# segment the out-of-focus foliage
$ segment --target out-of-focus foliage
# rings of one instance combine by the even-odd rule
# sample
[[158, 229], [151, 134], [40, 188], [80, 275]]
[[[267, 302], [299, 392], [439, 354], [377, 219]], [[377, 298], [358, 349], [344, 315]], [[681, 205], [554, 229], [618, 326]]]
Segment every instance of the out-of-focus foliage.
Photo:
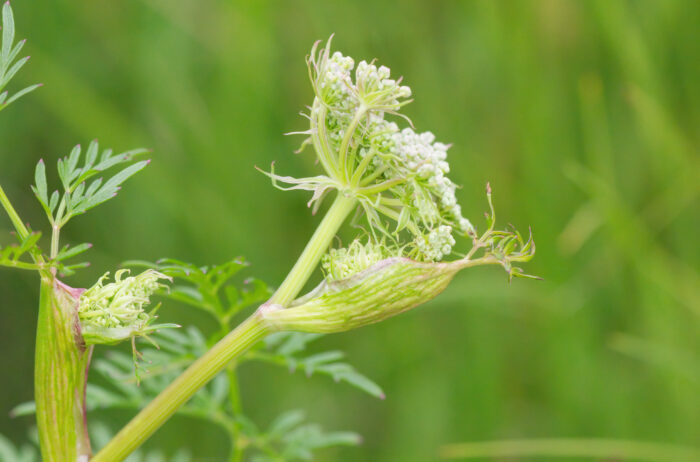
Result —
[[34, 269], [37, 267], [35, 263], [29, 260], [30, 258], [28, 254], [30, 250], [34, 249], [41, 236], [41, 233], [31, 233], [28, 237], [18, 244], [12, 244], [4, 247], [0, 246], [0, 266], [5, 266], [10, 268], [27, 269]]
[[[156, 259], [167, 254], [189, 261], [214, 262], [242, 254], [253, 263], [248, 272], [275, 285], [285, 275], [318, 221], [306, 210], [304, 194], [282, 194], [252, 168], [276, 162], [282, 172], [301, 177], [318, 173], [309, 156], [293, 156], [298, 141], [281, 133], [303, 129], [305, 122], [297, 114], [312, 97], [303, 59], [311, 43], [335, 33], [334, 46], [357, 59], [379, 57], [421, 97], [404, 109], [417, 126], [430, 127], [439, 139], [450, 142], [451, 179], [464, 187], [457, 192], [464, 214], [479, 228], [486, 180], [495, 187], [498, 214], [520, 227], [532, 225], [539, 253], [526, 269], [546, 280], [505, 282], [499, 269], [464, 271], [445, 293], [425, 307], [357, 332], [318, 339], [311, 350], [344, 350], [354, 365], [381, 384], [388, 397], [382, 402], [343, 386], [250, 363], [241, 369], [241, 391], [246, 412], [255, 422], [272, 422], [280, 410], [301, 408], [325, 428], [353, 429], [364, 437], [361, 447], [323, 450], [316, 460], [433, 460], [443, 443], [531, 437], [597, 437], [694, 445], [700, 425], [699, 368], [700, 264], [698, 188], [700, 105], [700, 5], [689, 0], [595, 1], [299, 2], [263, 2], [132, 0], [98, 2], [13, 2], [13, 7], [32, 63], [15, 76], [12, 85], [47, 84], [2, 114], [13, 118], [1, 125], [0, 182], [26, 220], [39, 225], [44, 213], [29, 191], [37, 158], [56, 159], [79, 140], [95, 138], [120, 150], [136, 145], [152, 148], [154, 162], [115, 200], [63, 230], [67, 243], [93, 242], [92, 267], [68, 281], [74, 286], [85, 286], [126, 258]], [[31, 274], [0, 270], [0, 345], [4, 354], [0, 416], [31, 396], [36, 281]], [[227, 436], [204, 422], [178, 416], [152, 441], [171, 455], [182, 446], [192, 449], [193, 460], [220, 460], [227, 452]], [[196, 326], [207, 334], [219, 329], [205, 314], [170, 301], [160, 312], [162, 321]], [[29, 420], [0, 418], [0, 433], [21, 442]], [[8, 222], [0, 218], [0, 245], [14, 243]], [[131, 414], [114, 412], [107, 423], [114, 429]]]

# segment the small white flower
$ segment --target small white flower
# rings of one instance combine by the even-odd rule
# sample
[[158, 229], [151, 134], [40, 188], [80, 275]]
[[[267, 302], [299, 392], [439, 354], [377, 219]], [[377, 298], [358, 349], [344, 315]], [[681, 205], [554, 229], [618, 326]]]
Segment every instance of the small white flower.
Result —
[[450, 254], [455, 243], [454, 237], [452, 235], [452, 228], [446, 225], [442, 225], [437, 228], [432, 230], [425, 236], [418, 236], [415, 241], [417, 248], [424, 256], [429, 261], [440, 261], [446, 256]]

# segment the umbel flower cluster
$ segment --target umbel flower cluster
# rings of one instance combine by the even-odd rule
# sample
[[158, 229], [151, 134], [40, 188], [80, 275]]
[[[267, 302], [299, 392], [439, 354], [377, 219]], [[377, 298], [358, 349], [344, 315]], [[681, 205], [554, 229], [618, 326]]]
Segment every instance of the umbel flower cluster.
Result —
[[[450, 170], [447, 160], [448, 145], [437, 141], [431, 132], [417, 133], [411, 126], [401, 127], [386, 117], [399, 116], [410, 126], [410, 120], [399, 114], [400, 109], [410, 102], [411, 88], [401, 84], [401, 79], [392, 79], [389, 68], [362, 61], [355, 66], [354, 60], [337, 52], [331, 53], [330, 41], [321, 49], [315, 44], [307, 61], [315, 98], [307, 116], [310, 122], [309, 129], [300, 133], [308, 135], [302, 146], [312, 145], [327, 175], [298, 179], [270, 174], [276, 185], [278, 181], [293, 185], [285, 189], [303, 189], [315, 192], [309, 204], [316, 208], [328, 191], [335, 189], [358, 200], [369, 226], [367, 249], [378, 251], [376, 258], [387, 253], [404, 255], [418, 261], [438, 262], [452, 253], [456, 236], [475, 236], [475, 231], [469, 220], [463, 217], [455, 196], [456, 186], [447, 176]], [[354, 252], [334, 252], [339, 259]], [[342, 267], [344, 263], [338, 262], [335, 267]]]
[[152, 269], [147, 270], [136, 276], [125, 276], [130, 271], [123, 269], [117, 271], [113, 282], [105, 283], [110, 273], [105, 274], [91, 287], [87, 289], [80, 295], [78, 305], [78, 316], [80, 321], [81, 333], [86, 345], [97, 344], [112, 344], [138, 336], [146, 337], [159, 328], [176, 326], [165, 324], [153, 325], [155, 310], [149, 312], [145, 309], [150, 303], [150, 298], [157, 290], [166, 286], [158, 281], [163, 279], [171, 280], [171, 278]]
[[[309, 204], [315, 212], [323, 199], [331, 190], [338, 190], [338, 195], [325, 220], [339, 202], [357, 204], [359, 212], [356, 217], [365, 217], [364, 231], [345, 248], [331, 249], [320, 259], [325, 278], [315, 289], [285, 306], [272, 299], [261, 313], [274, 329], [316, 332], [338, 332], [380, 321], [426, 302], [438, 295], [461, 269], [482, 265], [501, 265], [511, 277], [532, 277], [513, 264], [528, 261], [534, 255], [535, 247], [532, 238], [525, 239], [515, 230], [499, 231], [495, 229], [495, 215], [489, 186], [486, 193], [491, 212], [487, 214], [487, 229], [479, 236], [468, 219], [463, 216], [455, 194], [457, 187], [448, 177], [450, 167], [447, 158], [448, 145], [437, 141], [432, 133], [415, 131], [410, 121], [399, 112], [410, 100], [411, 90], [398, 79], [392, 79], [389, 68], [362, 61], [355, 66], [354, 60], [338, 52], [330, 52], [330, 40], [322, 49], [315, 43], [307, 62], [315, 97], [307, 115], [310, 127], [302, 132], [306, 137], [301, 147], [311, 146], [326, 174], [313, 177], [297, 178], [268, 174], [279, 189], [300, 189], [314, 192]], [[472, 247], [456, 258], [450, 258], [460, 237], [466, 238]]]

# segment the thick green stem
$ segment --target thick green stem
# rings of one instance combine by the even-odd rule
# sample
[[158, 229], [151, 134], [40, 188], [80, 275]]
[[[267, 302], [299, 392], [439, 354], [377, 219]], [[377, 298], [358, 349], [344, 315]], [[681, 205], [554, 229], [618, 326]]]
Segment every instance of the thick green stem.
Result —
[[296, 298], [308, 280], [331, 243], [339, 228], [356, 205], [356, 199], [345, 196], [340, 192], [292, 269], [286, 278], [272, 297], [269, 302], [286, 306]]
[[43, 462], [77, 462], [87, 461], [91, 453], [87, 429], [85, 411], [85, 388], [91, 350], [84, 347], [79, 331], [76, 308], [76, 293], [51, 277], [42, 277], [40, 293], [40, 304], [36, 343], [35, 374], [35, 394], [37, 422]]
[[241, 324], [194, 363], [162, 392], [121, 430], [92, 460], [92, 462], [117, 462], [122, 461], [145, 441], [203, 386], [207, 383], [231, 361], [239, 356], [265, 336], [269, 331], [261, 317], [256, 313]]

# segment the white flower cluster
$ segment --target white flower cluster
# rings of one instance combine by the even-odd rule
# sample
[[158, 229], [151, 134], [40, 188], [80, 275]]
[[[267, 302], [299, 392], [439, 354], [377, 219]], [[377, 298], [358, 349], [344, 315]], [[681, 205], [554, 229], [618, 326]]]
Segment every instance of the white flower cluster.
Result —
[[376, 181], [384, 181], [396, 178], [405, 178], [406, 182], [392, 189], [391, 194], [413, 210], [413, 221], [416, 225], [412, 231], [416, 237], [415, 247], [423, 259], [436, 261], [450, 254], [453, 243], [444, 236], [447, 230], [471, 235], [475, 232], [472, 224], [462, 216], [461, 208], [456, 199], [456, 186], [447, 176], [450, 170], [447, 160], [448, 145], [436, 141], [432, 132], [416, 133], [411, 127], [400, 130], [396, 123], [385, 120], [382, 113], [369, 115], [363, 137], [360, 141], [359, 156], [362, 160], [368, 155], [372, 156], [371, 167], [367, 174], [377, 171], [384, 172]]
[[[412, 233], [411, 243], [402, 248], [407, 256], [421, 260], [438, 261], [450, 254], [454, 245], [453, 233], [472, 236], [476, 233], [470, 222], [464, 217], [456, 198], [456, 186], [448, 177], [450, 169], [447, 159], [448, 145], [436, 141], [432, 132], [417, 133], [411, 128], [400, 129], [397, 124], [385, 119], [385, 114], [396, 114], [411, 96], [411, 88], [401, 85], [401, 79], [392, 79], [390, 68], [361, 60], [356, 67], [353, 59], [338, 52], [331, 53], [329, 42], [321, 51], [314, 45], [309, 62], [316, 97], [310, 115], [311, 125], [308, 134], [326, 171], [339, 184], [358, 191], [358, 197], [373, 230], [378, 229], [400, 246], [399, 232]], [[364, 262], [367, 256], [354, 247], [329, 256], [326, 265], [335, 264], [334, 268], [326, 267], [326, 273], [347, 276], [350, 270], [356, 271], [356, 264], [344, 266], [343, 261], [352, 257]], [[397, 222], [395, 231], [389, 231], [379, 214]]]
[[354, 60], [350, 57], [343, 56], [340, 52], [335, 52], [325, 63], [318, 80], [318, 88], [323, 101], [327, 104], [335, 111], [347, 114], [353, 112], [357, 106], [358, 102], [354, 85], [351, 76], [351, 72], [354, 66]]
[[452, 227], [447, 225], [442, 225], [432, 230], [425, 236], [418, 236], [415, 240], [416, 246], [423, 256], [429, 261], [440, 261], [443, 257], [448, 255], [452, 252], [452, 248], [455, 244], [455, 240], [452, 234]]
[[405, 99], [411, 96], [411, 91], [409, 87], [400, 85], [400, 82], [390, 78], [390, 69], [385, 66], [377, 67], [373, 64], [362, 61], [358, 64], [353, 82], [352, 73], [354, 66], [354, 60], [337, 51], [330, 55], [324, 49], [319, 56], [319, 61], [314, 67], [316, 74], [314, 83], [318, 97], [329, 110], [325, 121], [328, 137], [337, 148], [354, 116], [360, 110], [369, 116], [380, 115], [385, 111], [396, 111], [405, 103]]
[[395, 123], [377, 120], [370, 124], [370, 128], [373, 133], [369, 147], [361, 156], [373, 149], [379, 153], [373, 160], [374, 168], [380, 168], [384, 165], [391, 165], [383, 179], [402, 177], [410, 180], [403, 186], [395, 189], [392, 193], [416, 211], [415, 222], [420, 223], [422, 228], [427, 230], [426, 235], [416, 235], [415, 246], [426, 260], [437, 261], [450, 254], [454, 241], [451, 235], [453, 229], [462, 234], [471, 234], [475, 231], [469, 220], [463, 217], [461, 208], [456, 199], [456, 186], [447, 176], [450, 170], [447, 160], [448, 145], [435, 141], [435, 137], [431, 132], [417, 133], [411, 128], [398, 129]]
[[361, 159], [370, 154], [374, 156], [371, 165], [376, 168], [380, 168], [384, 166], [390, 166], [395, 163], [394, 149], [395, 143], [393, 138], [395, 134], [399, 132], [399, 128], [396, 123], [387, 121], [383, 118], [383, 113], [372, 113], [367, 119], [363, 138], [360, 142], [359, 155]]
[[395, 145], [395, 151], [401, 158], [408, 169], [417, 172], [419, 178], [430, 181], [436, 184], [445, 180], [451, 183], [445, 176], [449, 171], [449, 164], [446, 162], [448, 146], [442, 143], [435, 142], [435, 137], [431, 132], [415, 133], [413, 129], [409, 128], [404, 128], [401, 132], [393, 134], [393, 138]]
[[317, 84], [321, 98], [335, 110], [351, 110], [357, 107], [359, 103], [364, 104], [367, 110], [377, 109], [382, 110], [398, 109], [402, 104], [402, 100], [411, 96], [411, 89], [407, 86], [400, 85], [400, 80], [390, 79], [390, 69], [384, 65], [377, 68], [374, 64], [361, 61], [356, 68], [354, 83], [351, 74], [354, 67], [354, 60], [337, 51], [326, 59], [322, 59]]
[[367, 107], [380, 107], [383, 109], [398, 109], [401, 105], [400, 99], [409, 98], [412, 93], [410, 87], [400, 85], [400, 82], [390, 78], [390, 69], [384, 65], [378, 68], [374, 65], [363, 60], [358, 64], [355, 75], [356, 87], [360, 98]]
[[[438, 200], [433, 205], [439, 208], [441, 216], [447, 216], [459, 229], [463, 233], [469, 233], [474, 229], [467, 218], [462, 217], [461, 208], [457, 202], [455, 193], [456, 185], [446, 176], [450, 170], [447, 160], [448, 145], [435, 141], [435, 136], [430, 132], [416, 133], [410, 128], [405, 128], [400, 132], [393, 135], [394, 146], [393, 151], [409, 172], [415, 172], [415, 179], [424, 187]], [[414, 205], [428, 214], [426, 201], [417, 196], [414, 199]]]
[[144, 309], [150, 302], [150, 297], [153, 293], [164, 285], [157, 281], [164, 279], [172, 279], [150, 268], [139, 275], [122, 278], [129, 270], [120, 270], [116, 272], [114, 282], [104, 283], [110, 273], [107, 273], [100, 278], [96, 284], [82, 293], [79, 299], [78, 316], [83, 330], [88, 331], [97, 328], [127, 328], [135, 333], [145, 327], [151, 319], [149, 315]]
[[355, 239], [347, 248], [332, 249], [323, 257], [321, 265], [325, 275], [325, 279], [330, 282], [337, 280], [344, 279], [366, 269], [389, 256], [386, 246], [382, 243], [367, 242], [366, 244], [362, 244], [359, 239]]

